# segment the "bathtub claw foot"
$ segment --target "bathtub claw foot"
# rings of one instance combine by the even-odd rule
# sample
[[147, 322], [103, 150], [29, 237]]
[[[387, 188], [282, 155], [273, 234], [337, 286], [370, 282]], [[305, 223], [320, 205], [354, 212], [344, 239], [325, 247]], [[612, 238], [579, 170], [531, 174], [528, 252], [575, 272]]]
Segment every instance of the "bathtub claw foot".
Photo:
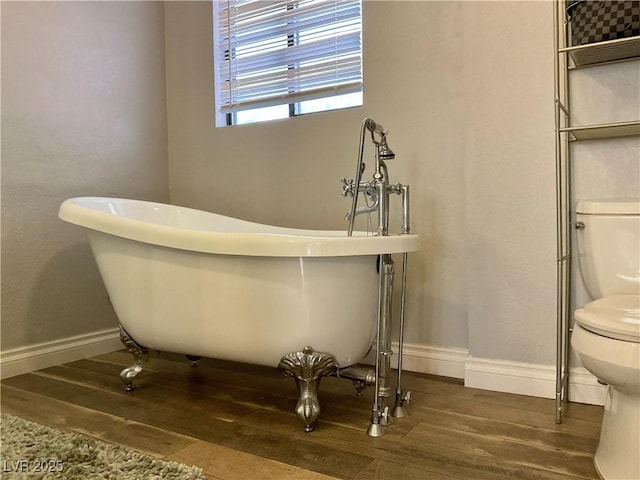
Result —
[[321, 378], [334, 372], [337, 367], [334, 356], [326, 353], [318, 352], [308, 346], [300, 352], [289, 353], [282, 358], [279, 365], [284, 374], [294, 378], [300, 394], [295, 410], [299, 419], [304, 423], [306, 432], [311, 432], [320, 414], [320, 407], [317, 395]]
[[133, 390], [133, 380], [142, 370], [148, 359], [148, 350], [135, 342], [124, 329], [120, 324], [120, 339], [126, 348], [134, 357], [135, 361], [133, 365], [122, 370], [120, 374], [120, 377], [125, 386], [125, 390], [129, 392]]

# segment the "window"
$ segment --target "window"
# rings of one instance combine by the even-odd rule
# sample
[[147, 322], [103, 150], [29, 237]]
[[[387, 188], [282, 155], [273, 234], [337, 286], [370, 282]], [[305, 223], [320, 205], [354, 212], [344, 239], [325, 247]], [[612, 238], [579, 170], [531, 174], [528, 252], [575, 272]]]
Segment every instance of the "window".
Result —
[[218, 125], [248, 123], [362, 105], [361, 0], [215, 0], [214, 5], [214, 50]]

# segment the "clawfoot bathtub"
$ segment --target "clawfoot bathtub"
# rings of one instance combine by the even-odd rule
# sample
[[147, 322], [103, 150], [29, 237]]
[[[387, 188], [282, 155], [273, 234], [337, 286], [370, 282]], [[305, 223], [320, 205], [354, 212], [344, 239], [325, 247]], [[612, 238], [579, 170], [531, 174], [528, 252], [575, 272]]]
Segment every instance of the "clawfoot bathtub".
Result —
[[310, 431], [319, 411], [315, 392], [321, 377], [358, 362], [366, 355], [376, 334], [378, 301], [377, 257], [381, 254], [418, 250], [418, 236], [410, 235], [377, 237], [359, 233], [350, 238], [343, 231], [319, 231], [292, 229], [258, 224], [197, 210], [165, 204], [116, 198], [83, 197], [66, 200], [59, 208], [60, 219], [86, 228], [91, 247], [114, 309], [119, 319], [123, 343], [135, 358], [135, 363], [120, 374], [128, 390], [132, 388], [133, 377], [143, 368], [148, 349], [279, 367], [302, 385], [298, 414]]

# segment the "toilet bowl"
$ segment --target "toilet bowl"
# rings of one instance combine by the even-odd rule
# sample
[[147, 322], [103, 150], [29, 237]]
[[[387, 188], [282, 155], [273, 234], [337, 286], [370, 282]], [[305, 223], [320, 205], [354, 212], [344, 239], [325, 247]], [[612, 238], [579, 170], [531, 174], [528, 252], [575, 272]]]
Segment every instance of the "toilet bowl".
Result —
[[576, 310], [571, 344], [585, 368], [602, 382], [608, 385], [600, 438], [593, 461], [600, 476], [607, 480], [640, 480], [640, 202], [580, 202], [576, 209], [579, 229], [577, 235], [580, 270], [587, 291], [595, 300]]
[[[585, 368], [601, 381], [609, 385], [607, 394], [599, 444], [594, 459], [595, 466], [602, 478], [613, 480], [634, 480], [640, 477], [640, 296], [627, 295], [626, 298], [606, 297], [591, 303], [575, 312], [576, 323], [572, 335], [572, 346], [579, 356]], [[635, 313], [626, 311], [630, 316], [610, 319], [586, 310], [602, 300], [625, 300], [628, 306], [635, 306]], [[596, 332], [590, 330], [589, 320], [597, 319]], [[623, 319], [632, 320], [639, 323], [625, 323]], [[607, 321], [611, 322], [610, 331], [607, 331]], [[628, 340], [635, 335], [635, 341]]]

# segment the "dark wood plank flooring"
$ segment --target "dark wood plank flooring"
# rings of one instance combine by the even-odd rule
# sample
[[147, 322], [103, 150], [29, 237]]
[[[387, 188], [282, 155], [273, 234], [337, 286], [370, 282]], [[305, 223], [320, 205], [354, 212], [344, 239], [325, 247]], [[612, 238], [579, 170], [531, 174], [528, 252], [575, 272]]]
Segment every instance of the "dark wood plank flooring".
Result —
[[1, 395], [2, 411], [56, 427], [145, 451], [157, 457], [202, 467], [211, 479], [232, 480], [272, 479], [282, 480], [377, 479], [431, 479], [526, 480], [598, 478], [591, 460], [599, 437], [602, 407], [568, 404], [563, 424], [554, 423], [554, 400], [544, 399], [465, 388], [459, 380], [408, 373], [404, 377], [414, 397], [405, 417], [396, 421], [382, 438], [369, 438], [365, 432], [370, 421], [372, 388], [359, 398], [348, 380], [325, 378], [320, 385], [321, 418], [314, 432], [305, 433], [293, 410], [298, 398], [294, 382], [275, 369], [206, 359], [194, 369], [184, 357], [164, 354], [153, 355], [146, 369], [135, 379], [136, 390], [126, 393], [118, 375], [122, 368], [131, 364], [131, 355], [121, 351], [3, 380]]

